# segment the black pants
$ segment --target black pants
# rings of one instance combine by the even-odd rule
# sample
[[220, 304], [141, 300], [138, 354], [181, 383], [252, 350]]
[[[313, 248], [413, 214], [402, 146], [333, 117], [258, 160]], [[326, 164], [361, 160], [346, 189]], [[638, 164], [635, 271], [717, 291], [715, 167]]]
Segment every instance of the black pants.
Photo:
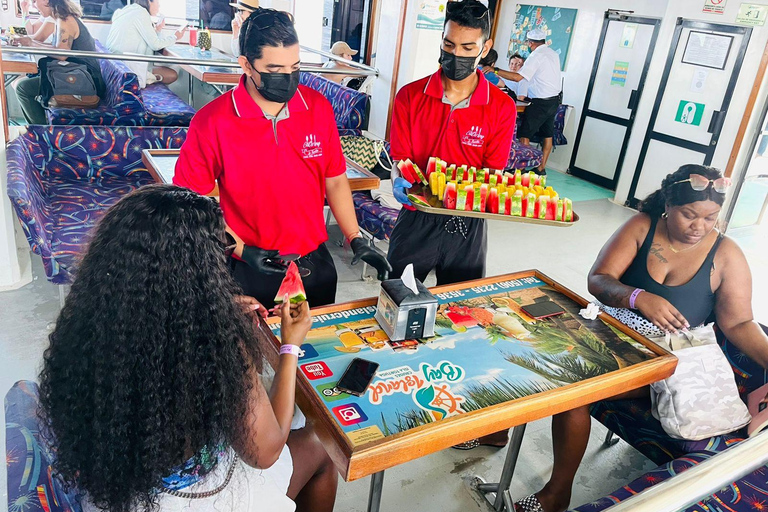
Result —
[[[310, 307], [322, 306], [335, 303], [337, 280], [337, 273], [330, 253], [323, 243], [316, 250], [296, 262], [299, 267], [308, 269], [311, 273], [302, 279]], [[262, 274], [256, 271], [243, 261], [231, 258], [230, 265], [233, 276], [243, 290], [244, 294], [255, 298], [269, 310], [275, 305], [274, 300], [284, 276], [282, 275]]]
[[415, 277], [423, 282], [431, 269], [436, 269], [437, 285], [443, 285], [485, 277], [487, 245], [487, 229], [484, 220], [464, 217], [451, 217], [403, 209], [399, 215], [390, 240], [388, 259], [394, 270], [390, 274], [390, 278], [399, 278], [407, 265], [413, 262]]
[[535, 98], [530, 100], [531, 104], [526, 108], [522, 115], [523, 117], [517, 133], [517, 138], [523, 138], [530, 139], [537, 135], [542, 138], [551, 138], [554, 134], [554, 121], [560, 102], [560, 98], [556, 96], [551, 98], [541, 99]]

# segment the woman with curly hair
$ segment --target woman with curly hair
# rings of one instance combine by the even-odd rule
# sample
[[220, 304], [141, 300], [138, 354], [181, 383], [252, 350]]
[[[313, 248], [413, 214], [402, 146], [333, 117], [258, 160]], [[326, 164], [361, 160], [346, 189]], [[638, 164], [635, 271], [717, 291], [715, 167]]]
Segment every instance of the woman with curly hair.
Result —
[[[146, 186], [126, 196], [107, 212], [97, 228], [51, 336], [41, 375], [41, 412], [44, 429], [56, 453], [55, 469], [65, 482], [81, 491], [85, 510], [101, 509], [116, 512], [143, 510], [294, 510], [294, 499], [298, 510], [332, 511], [338, 473], [310, 428], [290, 431], [293, 414], [297, 356], [289, 350], [281, 355], [269, 395], [260, 380], [262, 357], [254, 324], [254, 304], [242, 296], [228, 269], [224, 221], [218, 203], [188, 190], [168, 185]], [[311, 324], [307, 303], [281, 308], [282, 344], [301, 345]]]
[[[666, 333], [689, 331], [699, 339], [714, 339], [713, 321], [734, 346], [764, 368], [768, 368], [768, 337], [754, 320], [752, 310], [752, 279], [745, 256], [735, 242], [715, 228], [730, 182], [716, 168], [688, 163], [667, 176], [659, 189], [648, 196], [639, 206], [639, 212], [618, 229], [602, 249], [588, 276], [588, 290], [600, 301], [605, 312], [647, 337], [664, 339]], [[552, 425], [554, 464], [551, 478], [542, 490], [521, 500], [516, 507], [517, 511], [560, 512], [568, 509], [574, 478], [587, 446], [591, 425], [589, 405], [553, 416]], [[649, 386], [611, 398], [612, 400], [650, 398]]]

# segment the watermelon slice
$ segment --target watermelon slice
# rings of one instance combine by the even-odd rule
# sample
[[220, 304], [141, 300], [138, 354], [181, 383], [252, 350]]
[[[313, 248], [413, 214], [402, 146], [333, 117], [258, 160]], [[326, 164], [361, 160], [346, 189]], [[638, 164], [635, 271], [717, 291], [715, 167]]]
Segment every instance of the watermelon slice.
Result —
[[425, 185], [429, 185], [429, 183], [426, 178], [424, 174], [421, 170], [417, 165], [417, 164], [413, 163], [412, 166], [418, 179], [421, 183]]
[[443, 203], [445, 208], [450, 209], [457, 209], [457, 190], [456, 183], [448, 183], [445, 187], [445, 193], [443, 199]]
[[499, 212], [499, 196], [497, 187], [491, 187], [489, 195], [487, 205], [487, 210], [489, 213], [498, 214]]
[[404, 178], [412, 184], [413, 184], [419, 181], [419, 179], [414, 169], [414, 165], [409, 158], [405, 160], [398, 162], [398, 168], [403, 178]]
[[[466, 198], [465, 211], [472, 211], [474, 206], [475, 198], [475, 193], [474, 188], [470, 185], [465, 186], [466, 194]], [[478, 199], [479, 201], [479, 196]]]
[[475, 211], [486, 212], [486, 207], [488, 195], [488, 185], [484, 183], [480, 186], [479, 203], [479, 210], [477, 207], [478, 205], [476, 200], [475, 204]]
[[281, 284], [274, 301], [277, 305], [283, 302], [285, 296], [288, 296], [289, 302], [293, 304], [299, 303], [307, 300], [305, 291], [298, 267], [294, 261], [290, 261], [286, 274]]
[[408, 194], [408, 199], [414, 204], [422, 206], [427, 207], [431, 206], [427, 200], [426, 197], [420, 195], [412, 194]]

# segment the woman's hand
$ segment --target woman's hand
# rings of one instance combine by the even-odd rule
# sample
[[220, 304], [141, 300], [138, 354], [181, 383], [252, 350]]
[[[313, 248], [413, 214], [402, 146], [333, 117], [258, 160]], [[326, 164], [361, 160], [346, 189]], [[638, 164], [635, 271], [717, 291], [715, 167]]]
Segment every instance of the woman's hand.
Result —
[[26, 35], [18, 35], [16, 36], [12, 36], [12, 44], [15, 46], [33, 46], [32, 38]]
[[261, 303], [254, 298], [249, 296], [243, 295], [235, 296], [235, 300], [242, 308], [245, 313], [249, 316], [253, 315], [257, 315], [265, 319], [269, 316], [267, 311]]
[[27, 18], [29, 14], [32, 1], [30, 0], [22, 0], [24, 1], [20, 2], [20, 7], [23, 18]]
[[164, 29], [165, 25], [165, 19], [162, 19], [161, 21], [155, 24], [155, 29], [158, 33], [162, 31]]
[[242, 19], [239, 13], [237, 13], [231, 22], [232, 32], [232, 37], [238, 37], [239, 35], [240, 29], [242, 25]]
[[175, 36], [177, 40], [177, 41], [181, 39], [187, 31], [188, 30], [188, 26], [184, 26], [184, 27], [180, 29], [175, 31]]
[[303, 343], [312, 324], [312, 318], [309, 312], [309, 306], [307, 300], [297, 304], [291, 304], [286, 297], [283, 303], [279, 306], [281, 319], [281, 339], [283, 344], [291, 344], [299, 347]]
[[635, 300], [635, 306], [645, 317], [655, 325], [664, 331], [675, 332], [691, 327], [685, 318], [672, 304], [662, 297], [645, 291], [639, 294]]

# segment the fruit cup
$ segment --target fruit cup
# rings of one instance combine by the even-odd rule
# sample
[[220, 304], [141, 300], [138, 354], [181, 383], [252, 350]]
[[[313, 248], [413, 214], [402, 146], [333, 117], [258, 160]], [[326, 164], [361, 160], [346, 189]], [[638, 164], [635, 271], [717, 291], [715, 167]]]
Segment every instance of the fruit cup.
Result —
[[499, 192], [497, 187], [491, 187], [490, 190], [487, 205], [489, 213], [498, 214], [499, 212]]
[[546, 219], [547, 215], [547, 209], [549, 201], [549, 197], [543, 195], [538, 198], [536, 204], [536, 208], [535, 215], [538, 219], [542, 220]]
[[479, 202], [479, 206], [476, 201], [475, 206], [475, 211], [486, 212], [486, 207], [488, 195], [488, 185], [484, 183], [480, 186]]
[[473, 186], [467, 185], [465, 188], [466, 194], [466, 198], [465, 211], [472, 211], [474, 206], [475, 198], [475, 192]]
[[532, 192], [528, 192], [527, 197], [527, 205], [525, 211], [525, 216], [530, 218], [534, 218], [536, 199], [536, 195]]
[[445, 192], [443, 198], [443, 206], [447, 209], [457, 209], [457, 187], [455, 183], [448, 183], [445, 187]]
[[465, 210], [467, 199], [467, 191], [465, 187], [459, 186], [457, 193], [457, 200], [455, 209], [460, 210]]
[[564, 202], [563, 217], [564, 222], [572, 222], [573, 220], [572, 201], [566, 197], [563, 201]]
[[522, 206], [523, 200], [522, 191], [515, 191], [515, 193], [511, 196], [510, 215], [517, 216], [521, 216], [523, 211]]
[[563, 219], [563, 203], [564, 203], [562, 199], [557, 199], [556, 203], [555, 218], [554, 220], [558, 221], [562, 221]]

